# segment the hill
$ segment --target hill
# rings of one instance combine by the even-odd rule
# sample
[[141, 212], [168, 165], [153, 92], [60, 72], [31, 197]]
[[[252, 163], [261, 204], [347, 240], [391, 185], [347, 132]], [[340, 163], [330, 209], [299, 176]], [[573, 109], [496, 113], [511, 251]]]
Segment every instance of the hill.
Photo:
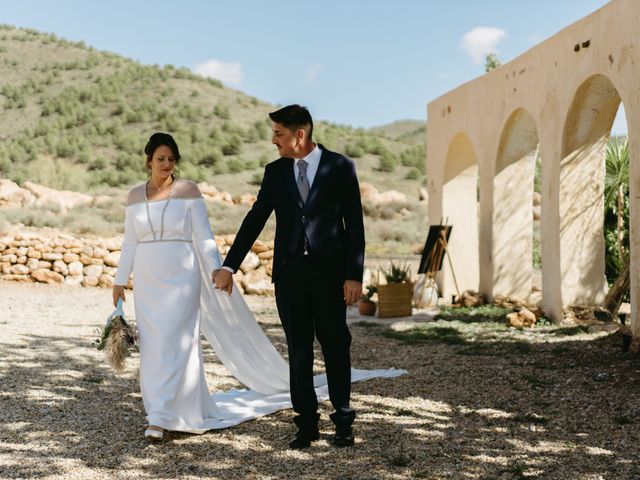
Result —
[[[73, 42], [31, 29], [21, 29], [0, 24], [0, 63], [3, 67], [0, 88], [0, 176], [22, 184], [29, 181], [56, 189], [97, 194], [117, 194], [147, 178], [142, 151], [147, 138], [153, 131], [168, 131], [174, 135], [181, 149], [180, 175], [201, 182], [206, 182], [232, 194], [255, 193], [264, 165], [276, 157], [276, 151], [270, 142], [270, 123], [267, 114], [278, 107], [222, 85], [219, 81], [200, 77], [187, 69], [170, 66], [145, 65], [112, 53], [99, 51], [80, 42]], [[329, 148], [344, 152], [356, 162], [361, 181], [372, 183], [381, 191], [393, 189], [405, 192], [411, 200], [417, 199], [419, 188], [425, 179], [425, 146], [410, 139], [411, 131], [393, 135], [378, 129], [367, 130], [318, 121], [314, 137]], [[20, 215], [4, 213], [5, 220], [20, 221]]]

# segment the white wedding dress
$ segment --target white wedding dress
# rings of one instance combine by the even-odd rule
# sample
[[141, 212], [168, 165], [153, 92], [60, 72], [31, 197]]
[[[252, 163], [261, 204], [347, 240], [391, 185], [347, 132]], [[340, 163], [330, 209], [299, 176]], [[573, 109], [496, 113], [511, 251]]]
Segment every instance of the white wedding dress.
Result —
[[[211, 271], [220, 268], [221, 260], [210, 226], [205, 204], [196, 185], [186, 180], [175, 180], [168, 200], [146, 201], [146, 185], [134, 188], [128, 196], [123, 247], [115, 280], [115, 285], [126, 285], [132, 270], [134, 278], [135, 312], [140, 342], [140, 385], [148, 423], [170, 430], [201, 433], [211, 429], [226, 428], [291, 406], [287, 363], [262, 331], [236, 287], [231, 296], [212, 287]], [[220, 360], [231, 374], [249, 388], [210, 394], [205, 380], [200, 335], [201, 331], [212, 346]], [[369, 371], [352, 369], [352, 382], [377, 377], [394, 377], [407, 372], [394, 369]], [[319, 401], [329, 398], [325, 375], [318, 375], [314, 380]]]

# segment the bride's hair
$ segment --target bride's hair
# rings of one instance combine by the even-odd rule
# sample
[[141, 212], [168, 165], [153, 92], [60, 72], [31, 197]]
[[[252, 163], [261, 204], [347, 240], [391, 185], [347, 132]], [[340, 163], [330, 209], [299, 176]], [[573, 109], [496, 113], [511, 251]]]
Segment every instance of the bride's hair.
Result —
[[180, 155], [177, 143], [175, 141], [171, 135], [167, 133], [155, 132], [149, 139], [144, 149], [147, 159], [147, 167], [157, 148], [161, 146], [165, 146], [171, 149], [177, 164], [180, 159]]

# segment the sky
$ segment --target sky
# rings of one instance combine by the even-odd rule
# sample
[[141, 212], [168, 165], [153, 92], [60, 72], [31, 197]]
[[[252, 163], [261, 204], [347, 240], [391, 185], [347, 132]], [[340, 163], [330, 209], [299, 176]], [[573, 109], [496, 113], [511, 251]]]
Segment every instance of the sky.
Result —
[[[607, 0], [327, 0], [321, 2], [306, 0], [152, 0], [0, 0], [0, 23], [36, 29], [116, 53], [143, 63], [186, 67], [200, 74], [220, 79], [226, 85], [273, 104], [301, 103], [308, 106], [314, 118], [357, 127], [371, 127], [405, 119], [426, 120], [426, 103], [484, 73], [484, 54], [494, 51], [504, 63], [523, 53], [541, 41], [606, 4]], [[613, 131], [619, 133], [627, 132], [623, 117], [617, 119]]]

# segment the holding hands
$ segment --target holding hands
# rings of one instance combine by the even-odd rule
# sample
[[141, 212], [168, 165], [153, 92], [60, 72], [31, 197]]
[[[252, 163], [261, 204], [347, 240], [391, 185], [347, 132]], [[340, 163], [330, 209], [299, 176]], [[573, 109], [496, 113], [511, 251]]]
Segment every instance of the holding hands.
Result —
[[214, 284], [216, 289], [223, 291], [231, 295], [233, 287], [233, 278], [231, 272], [225, 269], [217, 269], [212, 272], [212, 280]]

